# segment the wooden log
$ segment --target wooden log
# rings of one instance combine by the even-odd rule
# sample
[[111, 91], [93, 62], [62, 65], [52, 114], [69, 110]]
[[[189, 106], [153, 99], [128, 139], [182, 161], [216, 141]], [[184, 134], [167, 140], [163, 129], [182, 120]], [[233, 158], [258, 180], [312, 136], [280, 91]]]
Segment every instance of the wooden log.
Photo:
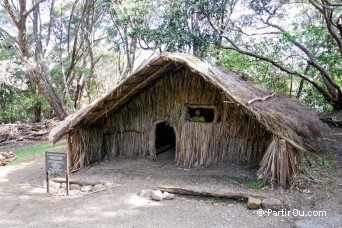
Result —
[[320, 120], [325, 123], [326, 123], [330, 126], [340, 127], [341, 129], [342, 125], [342, 120], [335, 120], [331, 118], [321, 118]]
[[[108, 183], [105, 181], [97, 181], [83, 180], [73, 179], [69, 179], [69, 183], [71, 184], [86, 185], [93, 185], [102, 184], [104, 185]], [[64, 178], [51, 178], [50, 180], [57, 183], [66, 183], [66, 179]]]
[[84, 193], [85, 196], [88, 195], [102, 191], [107, 190], [118, 186], [109, 186], [109, 187], [95, 191], [86, 193], [85, 195]]
[[158, 189], [163, 192], [165, 191], [169, 193], [184, 195], [198, 196], [205, 197], [213, 197], [230, 199], [241, 200], [248, 200], [248, 197], [263, 198], [267, 198], [265, 197], [260, 195], [256, 195], [250, 194], [246, 192], [216, 192], [200, 191], [182, 188], [176, 187], [163, 186], [155, 188]]
[[12, 162], [17, 159], [17, 156], [11, 152], [0, 152], [0, 164], [2, 165], [6, 165]]

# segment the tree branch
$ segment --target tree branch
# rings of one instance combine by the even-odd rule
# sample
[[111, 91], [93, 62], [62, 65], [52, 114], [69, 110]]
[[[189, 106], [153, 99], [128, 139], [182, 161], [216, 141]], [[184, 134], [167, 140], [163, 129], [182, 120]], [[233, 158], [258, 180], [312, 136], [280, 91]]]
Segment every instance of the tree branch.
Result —
[[[320, 65], [312, 53], [301, 43], [294, 39], [290, 39], [290, 42], [300, 49], [309, 59], [310, 60], [309, 63], [315, 68], [319, 71], [323, 78], [323, 80], [325, 84], [329, 89], [329, 91], [333, 93], [335, 96], [337, 95], [336, 90], [340, 90], [342, 88], [332, 81], [329, 75], [325, 69]], [[286, 34], [286, 31], [281, 27], [270, 22], [268, 21], [270, 20], [265, 20], [264, 23], [272, 27], [277, 29], [283, 33]]]
[[0, 33], [3, 33], [4, 34], [9, 38], [16, 44], [19, 46], [18, 40], [7, 32], [6, 30], [1, 27], [0, 28]]
[[25, 18], [32, 12], [37, 8], [35, 7], [39, 7], [37, 6], [44, 1], [46, 0], [39, 0], [31, 7], [32, 8], [27, 11], [26, 12], [24, 15]]
[[52, 14], [53, 16], [53, 10], [55, 2], [55, 0], [52, 0], [50, 10], [50, 20], [48, 28], [48, 32], [46, 40], [46, 44], [45, 45], [46, 47], [44, 51], [42, 52], [45, 54], [49, 44], [51, 35], [51, 31], [53, 23], [52, 21], [53, 19]]
[[[339, 48], [339, 51], [342, 58], [342, 34], [339, 35], [341, 35], [340, 37], [337, 33], [338, 29], [334, 23], [332, 17], [332, 9], [328, 8], [326, 4], [320, 3], [314, 0], [309, 0], [309, 1], [323, 16], [327, 26], [327, 29], [329, 33], [333, 38], [336, 42]], [[329, 5], [337, 6], [342, 5], [342, 4], [336, 4], [330, 3]], [[327, 15], [328, 14], [329, 11], [330, 17]]]
[[7, 11], [11, 18], [14, 24], [18, 27], [19, 23], [19, 21], [15, 13], [9, 4], [8, 0], [3, 0], [1, 5], [3, 6], [6, 11]]
[[212, 28], [214, 29], [216, 33], [220, 34], [232, 47], [228, 47], [221, 45], [219, 46], [222, 48], [235, 51], [240, 53], [246, 55], [268, 62], [279, 69], [289, 74], [295, 75], [307, 81], [311, 84], [319, 91], [322, 93], [326, 100], [331, 101], [335, 100], [334, 99], [329, 93], [315, 81], [311, 78], [307, 76], [296, 71], [292, 70], [288, 68], [268, 57], [260, 55], [250, 51], [244, 50], [239, 48], [237, 44], [232, 40], [229, 37], [221, 35], [217, 28], [213, 25], [210, 19], [210, 15], [207, 15], [207, 19]]

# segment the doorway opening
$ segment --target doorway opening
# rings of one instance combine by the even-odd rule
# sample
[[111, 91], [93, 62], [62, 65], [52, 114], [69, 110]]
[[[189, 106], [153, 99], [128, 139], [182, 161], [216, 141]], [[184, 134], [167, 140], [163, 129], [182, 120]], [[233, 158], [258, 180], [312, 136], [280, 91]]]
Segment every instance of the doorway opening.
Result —
[[159, 159], [161, 154], [163, 154], [163, 157], [166, 157], [170, 159], [174, 159], [175, 157], [175, 151], [176, 141], [175, 132], [173, 128], [165, 122], [161, 122], [156, 125], [156, 139], [155, 141], [156, 153]]

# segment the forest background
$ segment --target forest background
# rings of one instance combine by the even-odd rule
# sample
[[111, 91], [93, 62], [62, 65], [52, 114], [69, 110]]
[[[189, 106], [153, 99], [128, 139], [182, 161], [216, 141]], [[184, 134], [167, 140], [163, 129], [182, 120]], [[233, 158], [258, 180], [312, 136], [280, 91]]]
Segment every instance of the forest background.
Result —
[[45, 118], [55, 117], [62, 119], [89, 103], [107, 91], [152, 57], [165, 52], [186, 52], [191, 53], [209, 62], [238, 73], [244, 79], [264, 86], [270, 90], [297, 99], [320, 112], [340, 111], [342, 107], [342, 3], [338, 0], [176, 0], [43, 0], [0, 0], [0, 123], [29, 122], [38, 122]]

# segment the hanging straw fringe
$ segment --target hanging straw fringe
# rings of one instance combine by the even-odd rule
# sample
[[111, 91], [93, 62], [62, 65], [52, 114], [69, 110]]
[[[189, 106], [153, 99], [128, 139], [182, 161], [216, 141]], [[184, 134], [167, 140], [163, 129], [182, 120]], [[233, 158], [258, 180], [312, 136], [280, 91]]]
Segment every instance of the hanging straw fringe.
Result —
[[279, 183], [281, 187], [286, 188], [287, 185], [292, 182], [293, 175], [297, 172], [298, 168], [298, 161], [297, 154], [294, 148], [284, 140], [277, 137], [274, 137], [272, 141], [267, 149], [263, 158], [260, 164], [260, 167], [257, 173], [258, 179], [262, 179], [266, 180], [269, 176], [271, 182], [274, 181]]

